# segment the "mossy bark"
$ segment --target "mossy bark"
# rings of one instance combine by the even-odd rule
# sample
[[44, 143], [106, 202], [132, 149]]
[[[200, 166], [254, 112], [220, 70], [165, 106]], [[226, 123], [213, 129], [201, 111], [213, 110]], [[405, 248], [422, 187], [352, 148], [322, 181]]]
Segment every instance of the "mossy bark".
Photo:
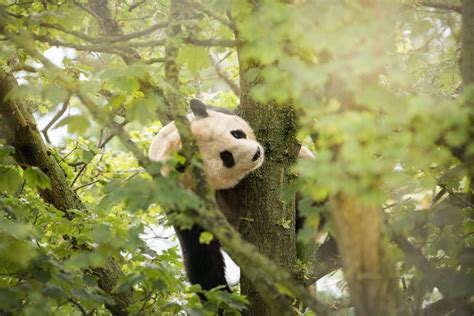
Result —
[[[234, 190], [239, 194], [242, 220], [240, 224], [240, 232], [245, 239], [257, 246], [260, 252], [271, 259], [280, 267], [296, 276], [296, 259], [295, 218], [295, 207], [294, 198], [288, 202], [284, 202], [281, 197], [281, 192], [284, 187], [291, 183], [293, 177], [288, 171], [290, 166], [296, 163], [299, 147], [295, 137], [296, 127], [296, 117], [294, 109], [291, 104], [280, 105], [274, 102], [260, 103], [254, 101], [250, 95], [250, 91], [259, 81], [250, 82], [246, 80], [246, 73], [249, 69], [260, 66], [240, 59], [240, 73], [241, 101], [239, 109], [239, 115], [249, 122], [255, 131], [257, 139], [265, 148], [265, 160], [262, 167], [243, 180]], [[275, 309], [274, 305], [266, 298], [261, 297], [257, 290], [245, 276], [245, 271], [241, 280], [242, 293], [248, 296], [250, 305], [246, 313], [250, 315], [281, 315], [283, 311]]]
[[[18, 163], [24, 166], [35, 166], [41, 169], [48, 177], [51, 183], [51, 189], [40, 190], [40, 194], [44, 201], [53, 205], [58, 209], [64, 212], [66, 218], [72, 219], [73, 215], [68, 211], [72, 209], [86, 211], [85, 207], [66, 179], [65, 172], [59, 165], [51, 151], [44, 142], [37, 127], [34, 117], [28, 110], [25, 102], [5, 100], [5, 95], [18, 84], [13, 75], [0, 68], [0, 133], [0, 138], [5, 138], [9, 144], [15, 148], [15, 157]], [[129, 315], [127, 310], [133, 300], [131, 291], [113, 294], [110, 291], [115, 287], [118, 278], [124, 274], [115, 260], [111, 257], [106, 267], [100, 268], [92, 268], [91, 271], [98, 276], [99, 287], [112, 296], [115, 304], [106, 307], [114, 315]], [[73, 248], [84, 248], [80, 245], [77, 245], [74, 239], [70, 239]]]

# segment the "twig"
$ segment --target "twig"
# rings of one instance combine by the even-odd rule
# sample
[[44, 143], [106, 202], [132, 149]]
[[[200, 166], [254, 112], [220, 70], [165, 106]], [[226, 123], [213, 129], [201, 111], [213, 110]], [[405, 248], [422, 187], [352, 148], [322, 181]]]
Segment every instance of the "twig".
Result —
[[71, 303], [77, 307], [81, 312], [83, 316], [89, 316], [89, 315], [86, 311], [78, 302], [73, 299], [74, 298], [69, 297], [68, 300]]
[[[103, 148], [115, 135], [112, 133], [109, 135], [103, 140], [102, 141], [103, 134], [103, 130], [105, 129], [102, 129], [101, 132], [100, 140], [98, 143], [97, 147], [99, 148]], [[125, 121], [119, 124], [115, 124], [117, 125], [121, 128], [123, 128], [127, 123], [128, 125], [128, 120], [125, 120]]]
[[[236, 47], [238, 42], [234, 40], [220, 39], [199, 39], [188, 37], [182, 39], [184, 43], [195, 45], [197, 46], [214, 47], [212, 46], [219, 47]], [[164, 38], [159, 40], [142, 42], [131, 42], [127, 43], [127, 47], [145, 47], [164, 46], [165, 42]]]
[[145, 3], [146, 3], [146, 0], [143, 0], [134, 4], [129, 7], [128, 12], [131, 12], [136, 8]]
[[18, 3], [16, 2], [8, 5], [5, 7], [18, 6], [22, 6], [29, 5], [34, 3], [34, 1], [29, 1], [31, 2], [26, 2]]
[[12, 68], [12, 71], [24, 71], [33, 73], [37, 73], [38, 71], [35, 67], [28, 65], [24, 64], [20, 64], [20, 65], [15, 66], [13, 70]]
[[238, 43], [239, 42], [235, 40], [217, 39], [200, 39], [190, 38], [188, 37], [183, 40], [184, 43], [186, 43], [198, 46], [213, 47], [236, 47]]
[[240, 96], [240, 89], [238, 85], [233, 81], [221, 67], [219, 63], [209, 51], [208, 55], [212, 65], [213, 65], [215, 70], [218, 75], [231, 89], [237, 96]]
[[76, 176], [73, 180], [71, 184], [71, 187], [73, 187], [75, 183], [81, 175], [85, 170], [88, 165], [89, 164], [84, 164], [82, 168], [79, 171]]
[[92, 16], [96, 18], [97, 19], [101, 19], [101, 17], [99, 16], [94, 12], [85, 6], [84, 6], [80, 3], [74, 0], [73, 1], [73, 3], [80, 8], [88, 13]]
[[[290, 274], [278, 267], [266, 257], [260, 254], [255, 246], [243, 240], [240, 236], [227, 221], [223, 214], [219, 212], [213, 198], [209, 199], [211, 195], [205, 183], [201, 188], [196, 188], [196, 192], [203, 200], [203, 206], [195, 210], [197, 216], [193, 217], [197, 223], [215, 235], [224, 245], [227, 251], [240, 262], [260, 268], [258, 270], [250, 269], [245, 270], [254, 282], [259, 282], [261, 273], [276, 286], [278, 284], [287, 289], [304, 304], [320, 315], [327, 315], [327, 307], [321, 304], [303, 287], [295, 283]], [[0, 27], [0, 31], [18, 46], [24, 49], [30, 56], [39, 60], [47, 68], [54, 70], [55, 78], [72, 92], [77, 95], [84, 105], [99, 123], [104, 123], [121, 141], [125, 148], [133, 154], [141, 166], [154, 178], [162, 177], [159, 171], [154, 170], [150, 161], [143, 152], [130, 138], [127, 132], [121, 127], [112, 123], [109, 116], [85, 94], [63, 70], [48, 60], [22, 37], [17, 36], [6, 29]], [[197, 180], [205, 179], [203, 170], [195, 165], [194, 174], [198, 174]], [[280, 293], [277, 288], [275, 293]], [[266, 281], [264, 285], [269, 285]], [[205, 190], [204, 194], [201, 190]]]
[[144, 60], [144, 63], [149, 65], [152, 64], [157, 63], [161, 63], [165, 62], [165, 58], [159, 57], [161, 58], [154, 58], [146, 60]]
[[[33, 38], [41, 42], [47, 43], [53, 46], [57, 46], [73, 48], [77, 50], [84, 51], [91, 51], [108, 53], [115, 54], [120, 54], [126, 54], [122, 51], [127, 48], [127, 45], [121, 45], [95, 44], [85, 44], [85, 45], [67, 42], [51, 38], [45, 35], [41, 35], [33, 34]], [[132, 58], [129, 55], [128, 58]]]
[[86, 184], [84, 184], [80, 186], [79, 186], [76, 188], [74, 188], [74, 191], [78, 191], [78, 190], [91, 185], [96, 183], [102, 180], [98, 179], [96, 180], [95, 180]]
[[446, 187], [442, 187], [440, 191], [433, 197], [431, 203], [431, 207], [437, 203], [445, 194], [446, 193], [447, 193]]
[[[110, 43], [92, 44], [83, 45], [74, 43], [67, 42], [55, 39], [42, 35], [33, 34], [33, 38], [36, 40], [47, 43], [53, 46], [57, 46], [68, 47], [83, 51], [91, 51], [109, 53], [113, 54], [126, 55], [130, 59], [136, 59], [136, 56], [133, 56], [124, 52], [124, 50], [134, 47], [152, 47], [165, 45], [165, 40], [146, 41], [138, 42], [115, 43], [115, 45], [110, 45]], [[219, 39], [197, 39], [188, 37], [182, 40], [186, 43], [198, 46], [213, 47], [211, 46], [220, 47], [236, 47], [237, 41], [233, 40]]]
[[146, 29], [139, 31], [134, 32], [117, 37], [108, 39], [104, 39], [105, 42], [110, 43], [125, 41], [135, 38], [141, 37], [149, 34], [159, 29], [162, 29], [167, 27], [168, 26], [168, 22], [162, 22], [154, 25]]
[[74, 162], [68, 163], [69, 166], [74, 167], [82, 166], [83, 165], [87, 163], [83, 161], [77, 161], [79, 162]]
[[146, 16], [137, 17], [129, 18], [124, 18], [115, 20], [118, 22], [127, 21], [137, 21], [137, 20], [141, 21], [145, 19], [148, 19], [153, 18], [153, 15], [148, 15]]
[[46, 23], [44, 22], [40, 24], [40, 26], [57, 30], [67, 34], [72, 35], [81, 39], [88, 42], [97, 43], [98, 39], [91, 37], [84, 33], [79, 32], [65, 29], [63, 26], [56, 24]]
[[62, 106], [60, 110], [55, 114], [51, 120], [42, 130], [43, 135], [46, 141], [51, 144], [51, 141], [48, 135], [48, 131], [62, 116], [66, 111], [68, 107], [70, 102], [71, 95], [70, 93], [67, 97], [66, 101], [64, 101]]
[[419, 5], [432, 8], [445, 10], [449, 11], [453, 11], [458, 13], [462, 13], [462, 7], [458, 5], [456, 5], [445, 3], [437, 2], [426, 0], [417, 0], [415, 5]]
[[232, 30], [235, 30], [236, 28], [232, 21], [230, 20], [225, 16], [221, 15], [217, 12], [216, 12], [212, 9], [196, 1], [188, 0], [187, 3], [199, 11], [203, 12], [204, 13], [208, 16], [213, 18], [217, 20], [228, 27]]

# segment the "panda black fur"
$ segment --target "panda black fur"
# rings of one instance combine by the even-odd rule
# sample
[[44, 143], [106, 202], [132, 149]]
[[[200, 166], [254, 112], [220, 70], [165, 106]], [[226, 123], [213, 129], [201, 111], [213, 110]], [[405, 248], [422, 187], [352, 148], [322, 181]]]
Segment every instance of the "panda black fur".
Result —
[[[191, 118], [191, 131], [197, 142], [201, 154], [208, 183], [216, 192], [216, 201], [220, 209], [232, 225], [238, 230], [240, 219], [238, 212], [239, 199], [230, 189], [237, 185], [248, 173], [260, 167], [264, 159], [264, 147], [256, 141], [255, 134], [246, 121], [234, 114], [228, 110], [208, 107], [198, 100], [194, 99], [190, 102], [192, 113]], [[207, 290], [223, 285], [229, 291], [225, 276], [225, 266], [223, 257], [220, 251], [220, 243], [215, 238], [208, 244], [200, 244], [199, 239], [200, 235], [204, 230], [195, 224], [191, 229], [182, 230], [179, 227], [175, 227], [182, 249], [185, 268], [190, 283], [201, 285], [202, 289]], [[181, 145], [179, 134], [175, 125], [171, 122], [162, 128], [152, 141], [149, 151], [149, 156], [151, 160], [164, 162], [170, 158], [172, 154], [180, 149]], [[302, 146], [300, 157], [312, 157], [312, 153]], [[162, 173], [166, 176], [170, 171], [163, 168]]]

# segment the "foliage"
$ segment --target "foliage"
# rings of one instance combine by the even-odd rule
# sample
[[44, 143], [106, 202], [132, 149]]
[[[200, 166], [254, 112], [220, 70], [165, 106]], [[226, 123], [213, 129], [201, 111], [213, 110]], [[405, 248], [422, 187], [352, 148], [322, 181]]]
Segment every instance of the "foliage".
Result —
[[[264, 0], [248, 19], [251, 6], [245, 1], [216, 1], [191, 1], [183, 23], [183, 38], [174, 38], [180, 46], [177, 61], [181, 68], [179, 93], [185, 98], [198, 97], [212, 105], [234, 107], [239, 100], [224, 80], [238, 81], [239, 67], [232, 27], [237, 26], [241, 40], [247, 44], [241, 55], [264, 66], [248, 71], [246, 80], [259, 83], [250, 91], [253, 98], [264, 103], [271, 100], [283, 105], [292, 102], [299, 111], [299, 138], [317, 152], [317, 160], [301, 161], [296, 168], [301, 180], [297, 189], [314, 200], [324, 200], [328, 195], [346, 194], [380, 206], [390, 236], [407, 239], [416, 251], [409, 251], [398, 243], [391, 243], [403, 292], [413, 314], [439, 299], [473, 298], [474, 275], [472, 174], [453, 149], [465, 146], [465, 152], [474, 152], [469, 132], [473, 108], [464, 105], [474, 96], [473, 86], [463, 88], [458, 69], [461, 19], [458, 13], [415, 5], [413, 1], [392, 1], [378, 9], [369, 8], [356, 1], [296, 1], [292, 4]], [[37, 190], [54, 190], [46, 174], [36, 167], [17, 165], [13, 146], [0, 144], [0, 312], [29, 315], [108, 314], [105, 304], [113, 304], [111, 296], [99, 288], [97, 279], [88, 268], [105, 266], [109, 257], [116, 257], [125, 274], [113, 290], [119, 292], [132, 289], [135, 302], [129, 309], [130, 313], [170, 315], [181, 313], [204, 315], [216, 313], [219, 308], [236, 315], [247, 303], [241, 295], [215, 291], [208, 293], [209, 302], [201, 304], [195, 294], [202, 290], [186, 284], [178, 248], [174, 247], [158, 253], [149, 246], [147, 228], [169, 224], [164, 210], [191, 208], [201, 203], [195, 194], [176, 185], [176, 176], [154, 179], [143, 170], [135, 158], [85, 106], [78, 92], [86, 93], [108, 119], [123, 127], [144, 153], [153, 136], [163, 125], [156, 116], [164, 112], [166, 100], [158, 88], [150, 92], [144, 85], [172, 89], [164, 79], [164, 46], [166, 25], [144, 34], [134, 33], [168, 21], [169, 1], [109, 1], [109, 5], [122, 32], [110, 37], [82, 1], [8, 1], [0, 7], [0, 29], [4, 35], [0, 49], [1, 67], [13, 72], [21, 85], [9, 91], [8, 100], [28, 100], [41, 128], [53, 119], [53, 127], [44, 133], [62, 135], [62, 139], [53, 138], [51, 149], [71, 185], [86, 206], [87, 211], [72, 210], [73, 220], [41, 199]], [[308, 220], [300, 238], [303, 243], [312, 243], [326, 207], [316, 209], [306, 202], [303, 212]], [[18, 47], [4, 31], [10, 31], [61, 68], [60, 72], [47, 66], [27, 49]], [[54, 121], [53, 115], [67, 105], [67, 111]], [[212, 234], [202, 233], [201, 242], [210, 242]], [[71, 238], [90, 250], [75, 249]], [[62, 81], [62, 72], [74, 78], [74, 82]], [[209, 54], [219, 58], [219, 69]], [[330, 218], [325, 229], [333, 232]], [[289, 226], [284, 219], [278, 225]]]

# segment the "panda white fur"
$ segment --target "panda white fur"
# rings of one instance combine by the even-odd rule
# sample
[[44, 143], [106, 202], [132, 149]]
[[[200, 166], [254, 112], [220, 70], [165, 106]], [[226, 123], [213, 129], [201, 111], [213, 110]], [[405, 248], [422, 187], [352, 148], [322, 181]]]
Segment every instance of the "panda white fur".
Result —
[[[229, 189], [235, 186], [250, 172], [260, 167], [264, 160], [264, 150], [262, 145], [257, 142], [253, 131], [246, 121], [227, 110], [208, 107], [199, 100], [192, 99], [190, 105], [193, 115], [190, 115], [192, 133], [196, 140], [204, 163], [204, 168], [208, 183], [216, 192], [216, 201], [220, 209], [232, 225], [238, 230], [240, 216], [236, 210], [240, 199]], [[208, 244], [200, 244], [199, 239], [203, 229], [196, 225], [189, 229], [183, 230], [178, 227], [175, 227], [182, 249], [185, 268], [189, 281], [193, 284], [200, 284], [202, 289], [209, 290], [218, 286], [223, 286], [229, 291], [225, 277], [225, 265], [220, 249], [220, 243], [215, 239]], [[149, 159], [164, 162], [181, 148], [180, 136], [173, 121], [162, 128], [152, 141], [149, 150]], [[299, 157], [313, 157], [312, 153], [307, 148], [302, 147]], [[184, 171], [180, 181], [186, 182], [186, 172]], [[170, 171], [166, 168], [162, 169], [163, 175], [167, 175]], [[201, 299], [205, 299], [202, 295]]]
[[[255, 134], [246, 121], [237, 116], [210, 110], [199, 100], [193, 99], [190, 104], [192, 111], [191, 131], [197, 142], [203, 160], [205, 172], [209, 186], [214, 189], [226, 189], [234, 186], [251, 171], [262, 165], [264, 158], [264, 151], [262, 146], [256, 141]], [[149, 151], [149, 158], [156, 161], [167, 161], [173, 153], [179, 150], [181, 146], [179, 134], [173, 121], [162, 128], [152, 141]], [[169, 171], [165, 169], [162, 173], [166, 175]]]

